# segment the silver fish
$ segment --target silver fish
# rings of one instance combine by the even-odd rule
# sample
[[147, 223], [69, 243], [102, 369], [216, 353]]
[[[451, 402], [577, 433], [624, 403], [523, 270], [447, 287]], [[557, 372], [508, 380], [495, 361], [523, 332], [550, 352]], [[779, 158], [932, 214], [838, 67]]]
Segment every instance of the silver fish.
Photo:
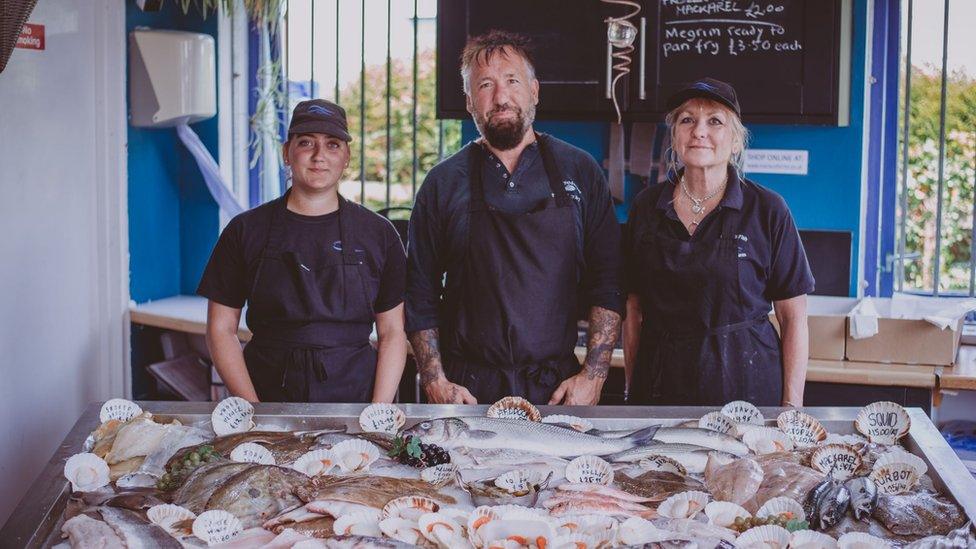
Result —
[[850, 498], [851, 512], [856, 520], [862, 520], [872, 515], [877, 506], [878, 500], [878, 492], [876, 484], [869, 476], [851, 478], [844, 483], [850, 494]]
[[426, 443], [433, 443], [449, 449], [464, 446], [475, 448], [514, 448], [554, 456], [605, 455], [619, 452], [647, 442], [657, 429], [657, 425], [642, 429], [629, 436], [618, 439], [607, 439], [574, 431], [554, 425], [523, 420], [490, 418], [478, 416], [430, 419], [421, 422], [405, 431], [406, 435], [418, 436]]
[[828, 477], [810, 491], [804, 503], [804, 508], [811, 526], [817, 529], [826, 529], [838, 523], [845, 515], [850, 504], [851, 494], [842, 482]]
[[674, 443], [691, 444], [729, 453], [741, 457], [749, 454], [749, 449], [744, 443], [729, 435], [708, 429], [693, 427], [659, 427], [653, 436], [654, 440], [666, 443]]
[[182, 549], [182, 544], [160, 527], [148, 521], [132, 511], [110, 507], [99, 507], [98, 511], [103, 519], [123, 540], [127, 549]]
[[608, 456], [607, 459], [612, 462], [628, 462], [635, 463], [653, 456], [664, 456], [673, 458], [681, 464], [689, 473], [700, 474], [704, 472], [710, 454], [728, 461], [736, 459], [736, 455], [693, 444], [684, 444], [662, 443], [653, 441], [649, 444], [633, 448]]

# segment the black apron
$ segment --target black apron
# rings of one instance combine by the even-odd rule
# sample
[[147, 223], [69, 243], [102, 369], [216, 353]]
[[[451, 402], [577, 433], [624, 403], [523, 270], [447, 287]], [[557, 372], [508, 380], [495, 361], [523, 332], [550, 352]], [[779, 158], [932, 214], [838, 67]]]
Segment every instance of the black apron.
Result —
[[341, 254], [329, 254], [321, 264], [314, 264], [294, 251], [280, 249], [284, 226], [282, 219], [285, 214], [289, 189], [273, 210], [266, 244], [259, 261], [249, 299], [247, 318], [254, 337], [244, 350], [244, 356], [251, 379], [260, 400], [278, 402], [369, 402], [372, 396], [377, 354], [368, 342], [375, 316], [370, 296], [376, 292], [369, 282], [364, 251], [355, 246], [356, 218], [361, 215], [356, 206], [339, 197], [339, 223]]
[[[669, 237], [660, 229], [665, 214], [656, 213], [644, 231], [638, 235], [635, 247], [643, 285], [640, 290], [644, 321], [642, 326], [639, 350], [630, 390], [635, 404], [717, 406], [732, 400], [746, 400], [757, 405], [780, 406], [783, 387], [783, 371], [779, 339], [766, 314], [749, 318], [742, 301], [735, 230], [740, 212], [733, 208], [723, 208], [713, 214], [721, 216], [722, 229], [718, 240], [685, 241]], [[666, 303], [671, 311], [682, 305], [689, 314], [681, 317], [670, 317], [650, 305], [655, 302]]]
[[470, 146], [469, 176], [470, 180], [469, 237], [459, 284], [454, 287], [449, 281], [440, 333], [444, 369], [448, 379], [467, 388], [480, 403], [489, 403], [509, 395], [521, 396], [534, 403], [546, 403], [561, 382], [579, 372], [580, 366], [574, 354], [577, 337], [577, 297], [580, 269], [576, 237], [575, 205], [566, 191], [552, 155], [548, 135], [536, 135], [551, 193], [542, 206], [524, 214], [506, 213], [486, 204], [482, 177], [484, 152], [480, 144]]

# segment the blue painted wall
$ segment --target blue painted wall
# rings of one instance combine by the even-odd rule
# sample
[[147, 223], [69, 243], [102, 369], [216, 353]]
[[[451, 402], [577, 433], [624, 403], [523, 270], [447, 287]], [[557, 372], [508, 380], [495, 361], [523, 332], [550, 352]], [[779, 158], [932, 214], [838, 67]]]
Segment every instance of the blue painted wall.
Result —
[[[852, 270], [850, 293], [854, 295], [858, 278], [857, 253], [859, 243], [862, 165], [862, 150], [864, 126], [864, 92], [868, 14], [868, 0], [855, 0], [854, 5], [851, 62], [850, 125], [843, 127], [748, 125], [753, 137], [751, 147], [758, 149], [804, 149], [809, 151], [809, 170], [806, 176], [759, 174], [749, 177], [783, 195], [791, 209], [799, 228], [850, 231], [853, 235], [851, 258]], [[608, 128], [606, 123], [562, 122], [540, 122], [535, 125], [537, 130], [555, 135], [584, 149], [601, 162], [607, 157]], [[629, 181], [626, 190], [627, 202], [619, 206], [617, 212], [621, 221], [626, 220], [629, 201], [640, 189], [635, 182]], [[477, 131], [472, 121], [465, 121], [462, 126], [462, 141], [466, 142], [477, 137]]]
[[[159, 129], [136, 128], [129, 126], [128, 131], [128, 201], [131, 298], [138, 303], [184, 293], [193, 293], [217, 236], [218, 226], [218, 209], [208, 192], [197, 165], [178, 138], [173, 128]], [[164, 2], [161, 12], [144, 13], [132, 2], [126, 2], [126, 27], [128, 32], [138, 27], [192, 31], [210, 34], [216, 38], [217, 28], [216, 17], [202, 18], [194, 12], [184, 15], [176, 2]], [[192, 126], [212, 154], [217, 157], [217, 121], [215, 117]]]

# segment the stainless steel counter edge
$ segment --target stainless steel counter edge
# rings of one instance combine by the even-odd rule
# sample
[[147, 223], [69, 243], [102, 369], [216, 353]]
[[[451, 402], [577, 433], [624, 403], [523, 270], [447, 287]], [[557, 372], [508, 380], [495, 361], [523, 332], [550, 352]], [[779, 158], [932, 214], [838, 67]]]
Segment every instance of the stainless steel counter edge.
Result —
[[[34, 547], [43, 544], [59, 521], [60, 513], [54, 513], [55, 508], [61, 508], [71, 489], [63, 475], [63, 467], [67, 458], [80, 451], [84, 440], [98, 425], [98, 414], [102, 403], [93, 403], [88, 406], [0, 531], [0, 547]], [[910, 408], [911, 430], [903, 442], [909, 450], [923, 458], [930, 466], [930, 475], [937, 487], [953, 496], [971, 520], [976, 522], [976, 481], [961, 462], [923, 411], [918, 408]], [[280, 425], [299, 430], [343, 425], [358, 428], [356, 419], [365, 404], [307, 404], [262, 403], [255, 405], [255, 421], [260, 425]], [[590, 407], [538, 406], [543, 415], [554, 413], [571, 414], [596, 420], [597, 426], [617, 429], [644, 426], [654, 419], [670, 423], [699, 418], [716, 407], [656, 407], [600, 406]], [[404, 404], [402, 408], [408, 417], [407, 426], [426, 418], [484, 414], [488, 406]], [[190, 418], [201, 421], [209, 417], [215, 403], [206, 402], [138, 402], [143, 409], [158, 415]], [[859, 408], [811, 407], [803, 410], [824, 423], [829, 432], [844, 434], [855, 432], [853, 423]], [[760, 408], [767, 419], [774, 419], [783, 408]]]

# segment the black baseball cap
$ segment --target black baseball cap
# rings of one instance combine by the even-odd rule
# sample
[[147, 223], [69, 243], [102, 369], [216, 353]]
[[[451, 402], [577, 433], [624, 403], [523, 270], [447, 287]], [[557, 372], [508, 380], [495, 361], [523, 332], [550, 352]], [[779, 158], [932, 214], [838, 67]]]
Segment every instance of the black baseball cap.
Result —
[[330, 101], [323, 99], [313, 99], [299, 102], [293, 111], [288, 132], [289, 136], [293, 134], [318, 133], [327, 134], [341, 139], [347, 142], [352, 141], [348, 130], [345, 110], [340, 106]]
[[672, 111], [688, 100], [694, 98], [705, 98], [721, 103], [734, 111], [737, 115], [741, 116], [741, 111], [735, 90], [730, 84], [711, 78], [706, 77], [690, 83], [674, 94], [667, 101], [666, 107], [668, 111]]

